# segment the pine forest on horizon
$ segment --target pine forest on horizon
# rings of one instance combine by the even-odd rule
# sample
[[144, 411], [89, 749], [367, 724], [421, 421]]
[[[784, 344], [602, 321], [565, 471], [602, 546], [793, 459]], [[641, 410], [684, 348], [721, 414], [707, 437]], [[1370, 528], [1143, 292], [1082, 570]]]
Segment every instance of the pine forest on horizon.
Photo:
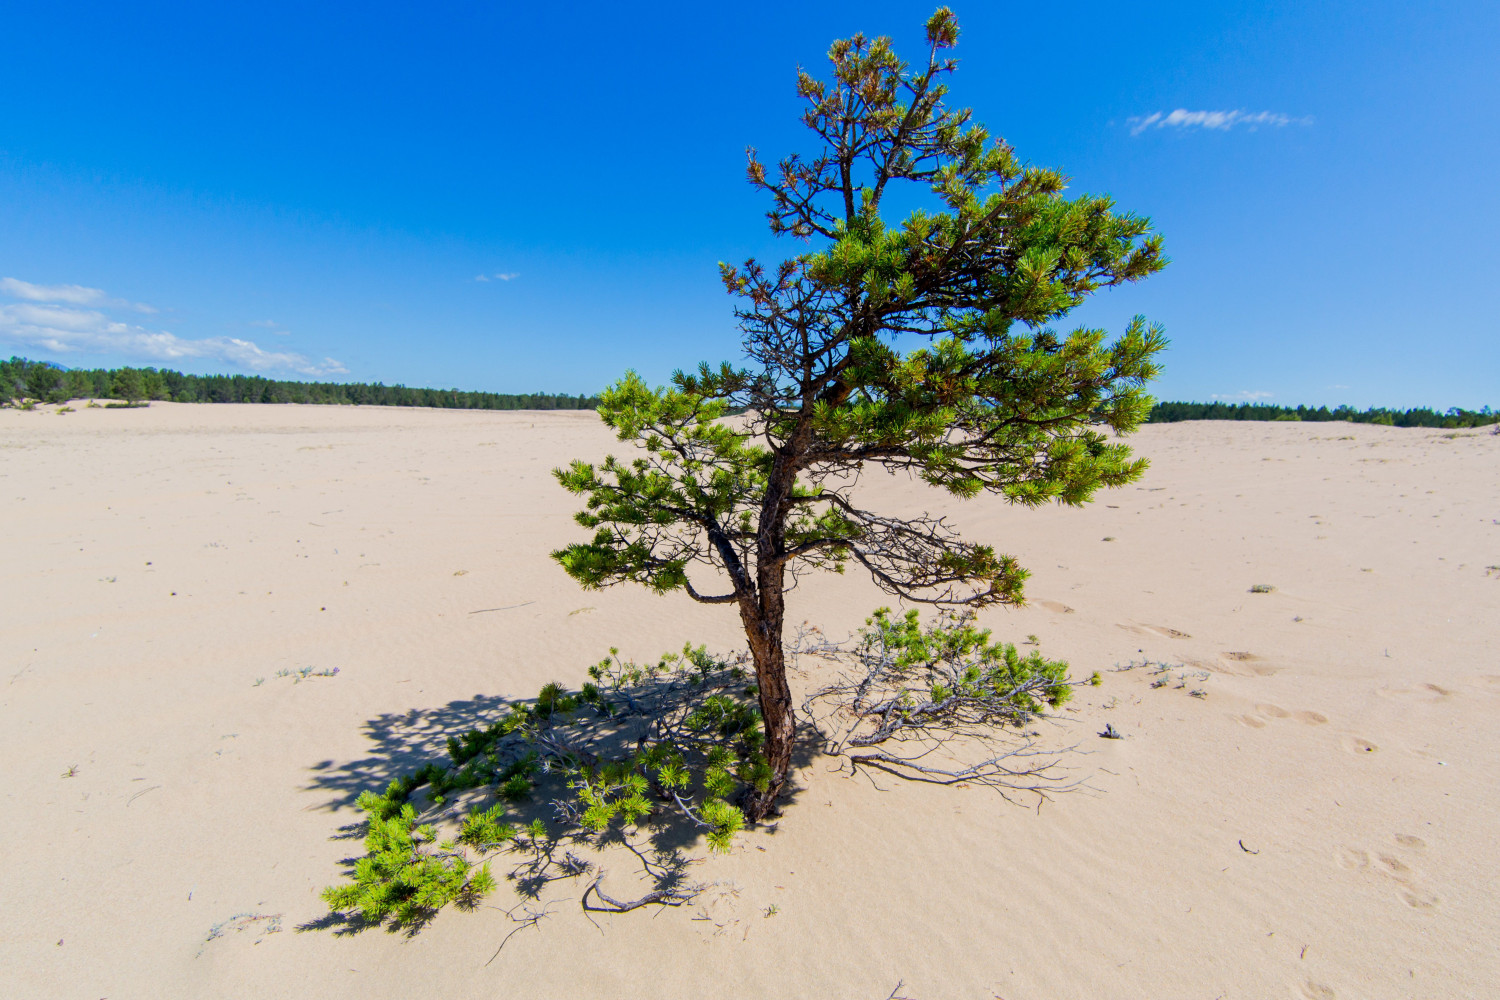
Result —
[[[271, 379], [253, 375], [192, 375], [168, 369], [142, 368], [94, 369], [67, 368], [55, 363], [14, 357], [0, 361], [0, 406], [29, 400], [60, 405], [74, 399], [109, 398], [131, 402], [156, 400], [195, 403], [293, 403], [323, 405], [365, 405], [488, 410], [592, 410], [600, 403], [597, 394], [577, 395], [546, 393], [513, 394], [364, 383], [309, 382]], [[1475, 412], [1452, 406], [1443, 412], [1429, 408], [1392, 409], [1380, 407], [1361, 410], [1345, 405], [1338, 407], [1219, 402], [1156, 402], [1147, 423], [1166, 423], [1195, 420], [1350, 422], [1392, 426], [1455, 429], [1500, 424], [1500, 415], [1487, 406]]]

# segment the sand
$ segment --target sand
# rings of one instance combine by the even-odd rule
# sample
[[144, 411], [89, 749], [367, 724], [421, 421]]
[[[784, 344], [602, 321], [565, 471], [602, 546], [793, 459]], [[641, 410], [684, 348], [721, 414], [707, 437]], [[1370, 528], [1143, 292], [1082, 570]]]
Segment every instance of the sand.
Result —
[[[626, 587], [585, 594], [546, 555], [580, 533], [550, 468], [614, 446], [593, 414], [157, 404], [138, 410], [0, 411], [0, 507], [6, 556], [0, 584], [0, 745], [6, 804], [0, 815], [0, 993], [7, 997], [849, 997], [978, 998], [1494, 997], [1500, 977], [1496, 842], [1500, 747], [1500, 551], [1500, 435], [1335, 424], [1197, 423], [1145, 427], [1134, 443], [1154, 464], [1140, 485], [1103, 494], [1088, 509], [1023, 511], [990, 499], [958, 503], [900, 479], [871, 483], [867, 496], [887, 511], [940, 510], [1033, 570], [1028, 608], [985, 612], [984, 623], [1104, 677], [1044, 728], [1088, 786], [1037, 807], [1011, 805], [991, 793], [854, 778], [817, 759], [796, 774], [797, 792], [775, 827], [745, 834], [725, 858], [692, 846], [693, 877], [722, 884], [697, 907], [585, 918], [576, 881], [550, 883], [531, 907], [548, 915], [531, 927], [507, 884], [475, 912], [445, 911], [417, 935], [297, 929], [325, 914], [317, 891], [338, 879], [356, 794], [424, 761], [446, 733], [552, 679], [575, 684], [610, 645], [642, 658], [692, 641], [736, 648], [734, 612]], [[812, 579], [792, 596], [792, 613], [841, 636], [887, 598], [853, 575]], [[1154, 688], [1148, 669], [1113, 669], [1146, 658], [1176, 665], [1170, 684]], [[633, 859], [617, 851], [609, 883], [629, 891]], [[1126, 738], [1097, 738], [1107, 722]]]

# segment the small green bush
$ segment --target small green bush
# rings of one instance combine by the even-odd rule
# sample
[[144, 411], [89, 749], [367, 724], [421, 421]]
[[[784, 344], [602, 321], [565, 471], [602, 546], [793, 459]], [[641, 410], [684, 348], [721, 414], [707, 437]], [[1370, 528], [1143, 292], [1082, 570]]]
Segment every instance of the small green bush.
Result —
[[[366, 855], [354, 860], [350, 882], [326, 889], [322, 896], [331, 909], [398, 926], [420, 921], [450, 902], [473, 903], [495, 886], [487, 866], [470, 855], [526, 846], [539, 858], [548, 857], [554, 838], [540, 819], [520, 827], [512, 812], [546, 779], [564, 787], [567, 796], [557, 802], [563, 827], [557, 837], [600, 835], [617, 826], [636, 824], [665, 808], [701, 830], [711, 850], [727, 851], [746, 819], [732, 799], [742, 788], [767, 789], [772, 775], [761, 751], [764, 739], [753, 687], [746, 689], [744, 667], [689, 645], [646, 666], [620, 660], [616, 650], [589, 670], [591, 681], [575, 692], [550, 682], [531, 703], [515, 703], [497, 719], [446, 740], [447, 761], [435, 761], [392, 781], [383, 793], [364, 791], [356, 803], [367, 815]], [[451, 794], [488, 787], [498, 799], [493, 805], [468, 812], [454, 841], [438, 842], [434, 825], [421, 825], [414, 794], [425, 786], [431, 807], [445, 806]], [[649, 735], [622, 744], [616, 736], [627, 722]], [[602, 748], [621, 746], [612, 757]]]

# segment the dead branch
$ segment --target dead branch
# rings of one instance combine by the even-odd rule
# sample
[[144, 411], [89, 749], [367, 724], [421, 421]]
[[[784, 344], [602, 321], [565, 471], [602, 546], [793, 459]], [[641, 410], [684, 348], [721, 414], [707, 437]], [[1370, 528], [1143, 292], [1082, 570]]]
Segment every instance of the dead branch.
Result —
[[[605, 874], [602, 870], [589, 884], [581, 898], [583, 910], [595, 912], [626, 913], [647, 905], [680, 906], [693, 901], [700, 895], [705, 887], [696, 885], [658, 889], [634, 900], [626, 901], [617, 900], [604, 892], [600, 885]], [[597, 896], [605, 905], [590, 905], [590, 895]]]

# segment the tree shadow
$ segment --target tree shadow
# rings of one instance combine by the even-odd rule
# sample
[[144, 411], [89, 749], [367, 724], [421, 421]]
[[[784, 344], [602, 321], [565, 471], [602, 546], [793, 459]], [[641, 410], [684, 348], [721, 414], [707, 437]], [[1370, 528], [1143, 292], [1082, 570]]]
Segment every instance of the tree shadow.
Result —
[[[476, 695], [469, 699], [454, 700], [443, 706], [427, 709], [412, 709], [404, 713], [384, 713], [366, 722], [362, 728], [371, 745], [364, 756], [342, 763], [327, 759], [311, 766], [313, 776], [304, 791], [328, 793], [329, 799], [317, 808], [328, 811], [354, 806], [360, 794], [367, 791], [383, 792], [393, 780], [416, 771], [429, 763], [448, 763], [447, 740], [489, 724], [504, 714], [514, 702], [497, 696]], [[362, 821], [353, 826], [363, 829]]]
[[[653, 810], [628, 831], [615, 826], [598, 835], [579, 826], [575, 794], [568, 788], [566, 776], [556, 769], [539, 775], [529, 798], [508, 803], [508, 820], [523, 825], [541, 819], [549, 833], [546, 838], [489, 855], [486, 859], [523, 900], [538, 900], [548, 884], [602, 871], [604, 862], [617, 858], [654, 892], [685, 892], [695, 886], [689, 871], [704, 855], [703, 827], [662, 795], [652, 796]], [[361, 727], [369, 743], [366, 754], [347, 761], [323, 760], [309, 767], [311, 778], [302, 790], [326, 796], [313, 808], [329, 812], [354, 805], [364, 791], [383, 793], [392, 782], [434, 764], [453, 767], [448, 742], [499, 721], [518, 705], [536, 709], [539, 700], [477, 695], [435, 707], [377, 715]], [[623, 714], [620, 722], [599, 721], [574, 746], [603, 760], [628, 757], [647, 735], [649, 710], [689, 696], [682, 675], [672, 674], [633, 682], [626, 700], [647, 715]], [[495, 785], [451, 792], [437, 805], [425, 785], [410, 795], [423, 823], [452, 826], [471, 810], [501, 801]], [[436, 913], [398, 924], [361, 918], [357, 914], [333, 912], [299, 925], [298, 931], [326, 930], [343, 937], [385, 925], [390, 931], [416, 935]], [[793, 767], [805, 767], [818, 752], [819, 741], [810, 733], [794, 748]], [[365, 836], [367, 823], [362, 819], [339, 827], [331, 840], [358, 840]], [[778, 810], [791, 804], [801, 792], [789, 781], [778, 803]], [[341, 859], [346, 878], [352, 873], [358, 856]]]

